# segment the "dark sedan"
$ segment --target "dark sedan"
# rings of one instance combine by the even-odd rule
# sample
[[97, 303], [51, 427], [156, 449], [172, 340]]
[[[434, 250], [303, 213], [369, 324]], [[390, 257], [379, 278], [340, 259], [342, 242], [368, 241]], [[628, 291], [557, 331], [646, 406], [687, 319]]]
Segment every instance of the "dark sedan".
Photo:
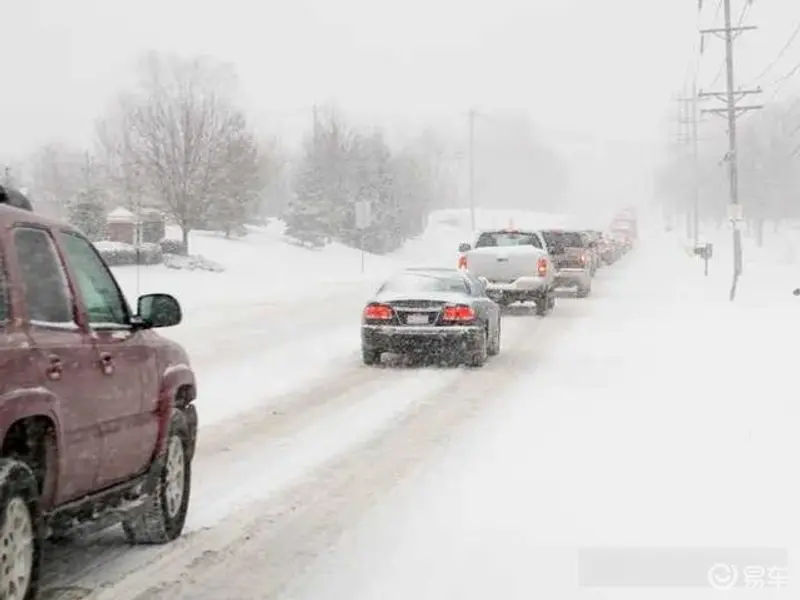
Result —
[[361, 331], [363, 362], [368, 365], [378, 364], [383, 353], [444, 355], [475, 367], [483, 366], [489, 356], [499, 354], [501, 330], [499, 306], [486, 295], [482, 281], [469, 273], [455, 269], [408, 269], [397, 274], [383, 284], [363, 310]]

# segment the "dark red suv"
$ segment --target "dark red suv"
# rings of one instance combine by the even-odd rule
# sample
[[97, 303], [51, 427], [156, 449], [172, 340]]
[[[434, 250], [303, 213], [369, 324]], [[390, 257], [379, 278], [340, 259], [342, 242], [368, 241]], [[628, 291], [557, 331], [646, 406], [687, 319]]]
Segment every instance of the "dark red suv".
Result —
[[0, 187], [0, 421], [0, 598], [35, 598], [44, 539], [102, 529], [120, 522], [131, 543], [165, 543], [181, 535], [187, 514], [197, 427], [195, 379], [185, 350], [152, 330], [178, 324], [183, 316], [176, 298], [162, 293], [140, 296], [136, 315], [131, 310], [114, 277], [92, 244], [72, 227], [11, 205]]

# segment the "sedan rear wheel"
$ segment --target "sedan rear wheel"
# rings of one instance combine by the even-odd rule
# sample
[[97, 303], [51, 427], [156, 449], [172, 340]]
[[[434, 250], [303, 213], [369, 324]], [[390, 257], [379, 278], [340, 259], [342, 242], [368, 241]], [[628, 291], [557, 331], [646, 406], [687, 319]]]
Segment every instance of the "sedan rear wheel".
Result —
[[381, 351], [367, 348], [362, 348], [362, 360], [364, 364], [370, 366], [379, 364], [381, 359], [382, 353]]
[[485, 329], [482, 336], [480, 336], [475, 346], [472, 350], [468, 363], [469, 366], [478, 368], [483, 366], [487, 362], [489, 347], [489, 340], [488, 329]]

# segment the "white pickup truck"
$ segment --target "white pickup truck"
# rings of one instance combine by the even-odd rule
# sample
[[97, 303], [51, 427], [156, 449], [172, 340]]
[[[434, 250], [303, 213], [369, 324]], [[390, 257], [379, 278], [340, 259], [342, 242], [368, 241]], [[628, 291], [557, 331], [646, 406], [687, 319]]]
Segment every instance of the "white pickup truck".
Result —
[[485, 230], [479, 234], [474, 244], [464, 243], [459, 245], [459, 268], [467, 270], [476, 276], [485, 279], [486, 294], [504, 307], [516, 302], [532, 301], [536, 303], [536, 312], [540, 315], [547, 315], [555, 305], [554, 285], [555, 271], [552, 261], [547, 251], [541, 233], [536, 231], [513, 229]]

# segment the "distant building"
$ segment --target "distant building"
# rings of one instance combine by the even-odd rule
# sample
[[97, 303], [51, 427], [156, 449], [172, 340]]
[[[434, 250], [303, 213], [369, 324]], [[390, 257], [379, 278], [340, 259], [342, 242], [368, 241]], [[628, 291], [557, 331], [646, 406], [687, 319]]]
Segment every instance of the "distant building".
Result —
[[157, 209], [147, 208], [141, 209], [138, 215], [123, 207], [117, 207], [108, 214], [106, 231], [108, 240], [137, 245], [143, 243], [159, 243], [165, 236], [166, 223], [163, 213]]

